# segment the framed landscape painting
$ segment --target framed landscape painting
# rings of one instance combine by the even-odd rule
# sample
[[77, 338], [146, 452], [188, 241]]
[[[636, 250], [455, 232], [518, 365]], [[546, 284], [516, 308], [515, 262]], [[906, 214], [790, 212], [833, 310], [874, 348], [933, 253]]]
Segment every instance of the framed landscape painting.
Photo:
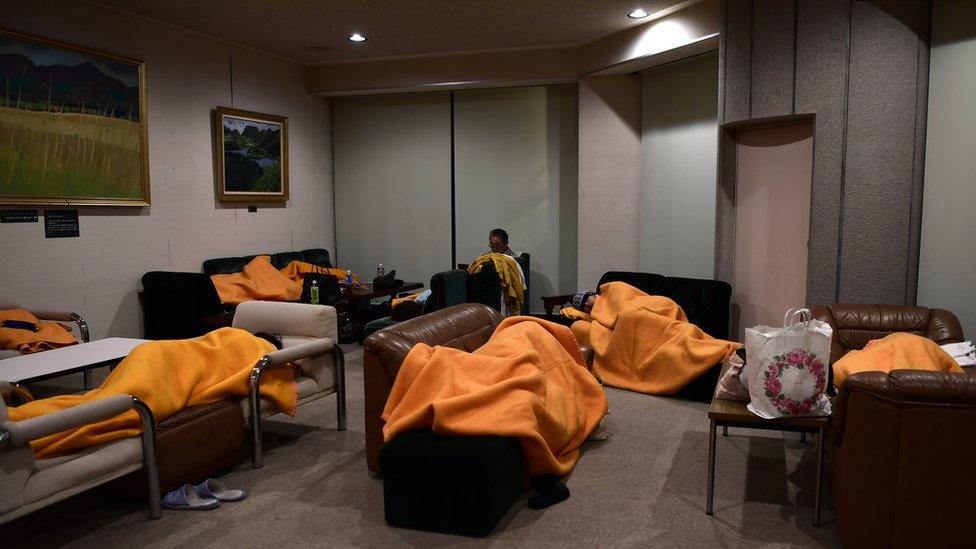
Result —
[[284, 202], [288, 200], [287, 137], [287, 118], [219, 106], [213, 111], [217, 196], [221, 202]]
[[0, 204], [147, 206], [150, 200], [148, 167], [145, 62], [139, 61], [11, 31], [0, 29]]

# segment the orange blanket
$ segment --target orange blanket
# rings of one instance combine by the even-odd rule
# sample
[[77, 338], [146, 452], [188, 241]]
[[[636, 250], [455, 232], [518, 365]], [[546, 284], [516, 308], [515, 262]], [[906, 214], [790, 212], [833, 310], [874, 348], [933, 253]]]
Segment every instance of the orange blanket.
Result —
[[384, 438], [388, 441], [401, 432], [430, 428], [437, 434], [516, 437], [520, 439], [529, 476], [564, 475], [571, 471], [579, 457], [579, 448], [607, 412], [607, 400], [599, 384], [587, 370], [574, 338], [567, 328], [548, 321], [527, 317], [512, 317], [503, 321], [486, 344], [472, 353], [452, 348], [417, 344], [404, 360], [384, 409]]
[[252, 300], [285, 301], [296, 301], [301, 297], [302, 287], [301, 283], [292, 280], [271, 265], [269, 256], [258, 256], [248, 263], [241, 273], [212, 275], [212, 279], [222, 303], [227, 304], [237, 304]]
[[739, 347], [738, 343], [713, 338], [688, 321], [683, 311], [674, 301], [662, 296], [651, 296], [623, 282], [609, 282], [600, 287], [600, 293], [590, 314], [573, 309], [563, 309], [562, 314], [576, 320], [571, 329], [581, 343], [594, 349], [593, 373], [607, 385], [649, 394], [672, 395], [712, 367], [721, 362]]
[[[56, 396], [31, 402], [9, 409], [10, 420], [20, 421], [115, 395], [126, 394], [138, 397], [150, 407], [158, 423], [185, 407], [231, 398], [245, 398], [249, 391], [249, 373], [260, 357], [275, 350], [272, 344], [241, 329], [221, 328], [198, 339], [156, 341], [137, 346], [105, 380], [99, 388], [79, 395]], [[56, 434], [31, 442], [38, 459], [71, 453], [76, 450], [127, 437], [135, 436], [141, 432], [141, 423], [135, 409], [100, 422]], [[265, 372], [261, 385], [261, 395], [273, 402], [278, 409], [293, 416], [297, 402], [293, 368], [275, 368]]]
[[[311, 273], [317, 273], [328, 274], [334, 276], [341, 281], [345, 280], [346, 270], [335, 268], [327, 268], [301, 261], [293, 261], [280, 271], [286, 277], [300, 285], [303, 283], [305, 275]], [[358, 283], [358, 277], [354, 272], [353, 277], [353, 281]]]
[[78, 343], [77, 339], [65, 328], [56, 322], [46, 322], [42, 323], [31, 313], [22, 309], [12, 309], [8, 310], [0, 310], [0, 323], [5, 320], [16, 320], [29, 322], [39, 326], [39, 330], [35, 332], [21, 329], [0, 327], [0, 350], [15, 349], [22, 353], [32, 353], [72, 345]]
[[899, 369], [908, 369], [963, 373], [962, 369], [951, 356], [936, 343], [928, 338], [908, 333], [892, 333], [883, 338], [869, 341], [863, 350], [851, 351], [832, 365], [834, 385], [839, 388], [848, 376], [858, 372], [873, 371], [888, 372]]

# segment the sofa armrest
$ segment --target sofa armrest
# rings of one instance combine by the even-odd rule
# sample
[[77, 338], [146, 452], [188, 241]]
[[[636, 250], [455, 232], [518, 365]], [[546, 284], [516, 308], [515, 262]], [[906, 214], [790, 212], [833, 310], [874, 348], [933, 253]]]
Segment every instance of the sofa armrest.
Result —
[[976, 409], [976, 375], [965, 373], [937, 372], [917, 370], [896, 370], [889, 373], [881, 372], [863, 372], [852, 375], [846, 379], [833, 403], [833, 413], [830, 420], [830, 438], [833, 443], [839, 445], [843, 439], [848, 409], [852, 400], [862, 396], [868, 396], [891, 404], [903, 406], [960, 407]]
[[267, 359], [268, 366], [272, 367], [285, 364], [296, 361], [303, 358], [307, 358], [321, 355], [332, 352], [335, 345], [334, 339], [329, 338], [321, 338], [316, 340], [284, 348], [265, 355], [262, 360]]
[[10, 442], [15, 445], [22, 445], [34, 440], [58, 433], [63, 431], [99, 421], [118, 415], [134, 407], [134, 399], [129, 395], [117, 395], [111, 397], [83, 404], [63, 410], [16, 422], [8, 421], [0, 427], [10, 434]]
[[934, 308], [930, 310], [930, 321], [926, 336], [941, 345], [960, 342], [964, 340], [964, 333], [957, 316], [949, 310]]
[[573, 294], [566, 294], [568, 295], [550, 296], [544, 296], [541, 298], [546, 314], [553, 314], [553, 310], [557, 307], [572, 302]]

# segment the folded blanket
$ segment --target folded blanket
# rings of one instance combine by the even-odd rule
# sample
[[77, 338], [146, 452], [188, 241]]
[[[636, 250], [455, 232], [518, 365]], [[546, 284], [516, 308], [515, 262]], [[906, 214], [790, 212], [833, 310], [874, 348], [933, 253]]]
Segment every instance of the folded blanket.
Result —
[[486, 344], [471, 353], [452, 348], [417, 344], [405, 358], [384, 409], [384, 437], [387, 442], [402, 432], [430, 428], [435, 434], [515, 437], [521, 441], [528, 476], [564, 475], [571, 471], [579, 457], [579, 448], [607, 411], [607, 400], [599, 384], [587, 370], [574, 338], [566, 327], [535, 318], [514, 317], [503, 320]]
[[248, 263], [241, 273], [211, 275], [212, 279], [222, 303], [227, 304], [237, 304], [252, 300], [285, 301], [296, 301], [301, 297], [302, 287], [301, 282], [295, 282], [271, 265], [269, 256], [258, 256]]
[[[335, 268], [329, 268], [302, 261], [291, 261], [287, 266], [279, 271], [286, 277], [302, 286], [305, 275], [312, 273], [334, 275], [339, 281], [344, 281], [346, 276], [346, 270]], [[353, 281], [358, 282], [358, 276], [353, 272]]]
[[938, 344], [928, 338], [908, 333], [899, 332], [887, 335], [883, 338], [869, 341], [862, 350], [850, 351], [832, 365], [834, 385], [839, 388], [849, 375], [860, 372], [871, 371], [889, 372], [893, 370], [904, 369], [950, 372], [964, 372], [950, 355], [941, 349]]
[[713, 338], [688, 321], [682, 309], [674, 301], [662, 296], [651, 296], [623, 282], [611, 282], [601, 285], [599, 295], [590, 314], [569, 307], [561, 311], [562, 315], [578, 320], [572, 324], [572, 330], [581, 344], [589, 346], [594, 350], [593, 373], [607, 385], [649, 394], [672, 395], [733, 353], [741, 344]]
[[474, 274], [480, 272], [485, 264], [492, 262], [499, 277], [499, 282], [502, 287], [505, 306], [509, 314], [518, 314], [524, 301], [524, 276], [519, 265], [511, 256], [499, 253], [486, 253], [475, 259], [467, 268], [468, 274]]
[[[208, 403], [230, 398], [245, 398], [249, 392], [249, 376], [252, 368], [261, 356], [275, 350], [272, 344], [243, 330], [223, 327], [198, 339], [154, 341], [138, 346], [115, 369], [98, 388], [82, 394], [50, 397], [8, 409], [11, 421], [20, 421], [116, 395], [127, 394], [138, 397], [148, 405], [158, 423], [185, 407]], [[141, 432], [141, 423], [136, 410], [130, 410], [113, 418], [39, 439], [30, 444], [40, 459], [66, 454], [84, 448], [123, 438], [135, 436]], [[297, 403], [293, 368], [275, 368], [264, 372], [260, 395], [269, 400], [280, 410], [293, 416]]]
[[[56, 322], [42, 322], [29, 312], [22, 309], [11, 309], [9, 310], [0, 310], [0, 350], [9, 350], [14, 349], [22, 353], [32, 353], [72, 345], [78, 342], [71, 332]], [[38, 331], [34, 332], [27, 330], [15, 328], [4, 328], [1, 323], [6, 320], [14, 320], [28, 322], [39, 327]]]

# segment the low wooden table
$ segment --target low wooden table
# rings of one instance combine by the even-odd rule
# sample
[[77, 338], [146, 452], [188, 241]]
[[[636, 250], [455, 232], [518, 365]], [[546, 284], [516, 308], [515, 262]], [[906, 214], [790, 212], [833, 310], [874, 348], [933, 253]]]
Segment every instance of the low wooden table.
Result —
[[[736, 427], [752, 429], [807, 433], [817, 433], [817, 471], [816, 475], [813, 526], [820, 526], [823, 464], [828, 424], [827, 416], [811, 417], [792, 417], [769, 419], [763, 419], [748, 410], [745, 402], [714, 398], [708, 410], [708, 418], [710, 423], [708, 466], [708, 481], [706, 511], [707, 515], [713, 515], [713, 502], [717, 427], [723, 427], [726, 436], [728, 427]], [[722, 371], [723, 376], [727, 366]]]
[[103, 366], [114, 366], [129, 354], [135, 347], [149, 341], [141, 339], [114, 337], [10, 358], [0, 361], [0, 379], [14, 383], [36, 382], [81, 371], [84, 373], [84, 389], [90, 389], [92, 384], [91, 369]]
[[375, 299], [394, 295], [400, 293], [423, 288], [425, 284], [417, 282], [409, 282], [395, 288], [383, 289], [378, 290], [374, 288], [372, 283], [366, 283], [359, 286], [347, 286], [343, 288], [342, 294], [343, 298], [351, 304], [362, 301]]

